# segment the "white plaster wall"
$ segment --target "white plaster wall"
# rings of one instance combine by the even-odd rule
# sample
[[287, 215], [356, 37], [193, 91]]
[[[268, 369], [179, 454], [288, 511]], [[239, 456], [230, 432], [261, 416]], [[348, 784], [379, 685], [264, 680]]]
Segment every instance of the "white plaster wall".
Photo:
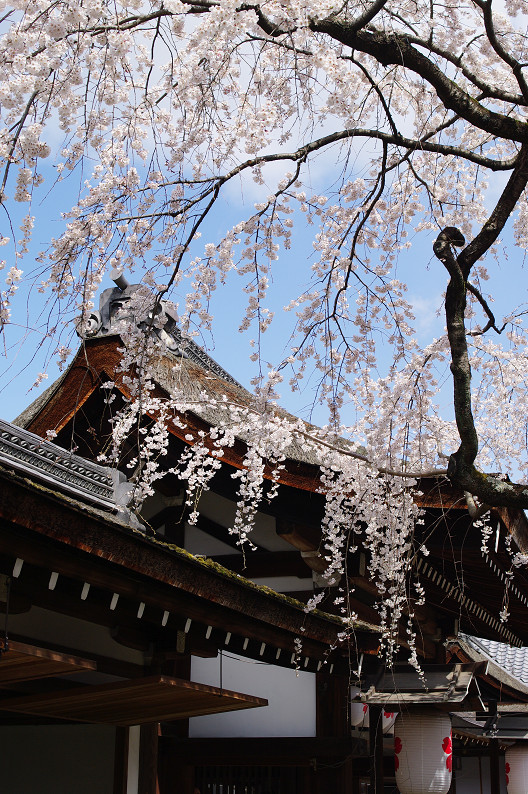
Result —
[[[311, 737], [316, 735], [316, 703], [315, 674], [287, 669], [271, 665], [257, 663], [231, 654], [223, 654], [222, 669], [223, 688], [268, 699], [269, 706], [236, 712], [190, 718], [190, 737], [235, 737], [284, 736]], [[191, 681], [220, 686], [220, 659], [204, 659], [193, 656], [191, 666]]]
[[106, 655], [119, 660], [140, 664], [144, 664], [144, 658], [141, 652], [128, 648], [116, 642], [111, 636], [109, 628], [77, 618], [53, 612], [34, 605], [28, 612], [10, 615], [9, 620], [9, 628], [11, 633], [27, 636], [33, 640], [54, 643], [78, 650], [81, 656], [83, 652]]
[[115, 729], [109, 726], [89, 725], [44, 725], [40, 726], [0, 726], [0, 791], [11, 794], [112, 794], [114, 761]]

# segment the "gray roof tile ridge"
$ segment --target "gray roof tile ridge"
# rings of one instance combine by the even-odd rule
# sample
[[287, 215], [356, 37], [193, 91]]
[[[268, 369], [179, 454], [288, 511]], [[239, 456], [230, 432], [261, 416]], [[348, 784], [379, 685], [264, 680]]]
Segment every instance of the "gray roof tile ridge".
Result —
[[476, 651], [484, 655], [511, 675], [528, 685], [528, 647], [524, 646], [520, 648], [516, 648], [500, 641], [490, 640], [460, 633], [459, 637]]

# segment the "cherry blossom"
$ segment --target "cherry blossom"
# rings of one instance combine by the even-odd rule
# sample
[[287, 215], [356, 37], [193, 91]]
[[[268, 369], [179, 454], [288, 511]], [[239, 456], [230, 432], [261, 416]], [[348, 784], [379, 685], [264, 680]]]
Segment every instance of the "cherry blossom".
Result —
[[[269, 0], [257, 4], [220, 0], [64, 0], [0, 0], [0, 137], [2, 228], [0, 327], [9, 335], [17, 302], [27, 301], [26, 285], [33, 284], [53, 317], [44, 333], [62, 368], [72, 349], [68, 320], [80, 315], [77, 328], [87, 333], [98, 292], [108, 271], [129, 271], [144, 287], [134, 297], [136, 324], [122, 317], [123, 375], [131, 400], [114, 418], [114, 438], [105, 460], [118, 466], [123, 444], [134, 427], [142, 438], [135, 458], [127, 462], [138, 508], [160, 479], [170, 426], [198, 408], [176, 385], [166, 401], [154, 396], [154, 364], [163, 343], [163, 328], [156, 326], [159, 306], [171, 299], [184, 338], [214, 330], [214, 295], [227, 284], [237, 283], [247, 302], [238, 323], [253, 366], [253, 405], [211, 405], [218, 422], [200, 436], [188, 430], [188, 445], [173, 473], [185, 483], [192, 520], [225, 452], [240, 438], [246, 443], [243, 466], [236, 474], [238, 508], [231, 530], [243, 548], [248, 545], [261, 498], [274, 499], [287, 457], [316, 460], [320, 467], [319, 490], [326, 499], [322, 547], [329, 583], [344, 574], [347, 548], [365, 547], [378, 593], [383, 647], [389, 659], [395, 650], [402, 620], [415, 647], [408, 578], [424, 548], [415, 548], [412, 531], [420, 517], [412, 494], [418, 478], [442, 474], [465, 493], [469, 512], [478, 525], [492, 505], [528, 508], [527, 311], [513, 288], [508, 309], [494, 311], [493, 286], [496, 271], [511, 279], [503, 247], [517, 245], [522, 259], [528, 247], [528, 148], [525, 4], [508, 0], [499, 14], [489, 2], [424, 4], [381, 0]], [[271, 297], [289, 255], [305, 261], [303, 283], [284, 300], [293, 333], [273, 362], [266, 359], [264, 341], [283, 312]], [[417, 330], [412, 293], [432, 268], [443, 275], [445, 328], [424, 342]], [[325, 406], [328, 423], [319, 429], [279, 411], [280, 390], [301, 390], [310, 381], [315, 401]], [[57, 197], [56, 225], [48, 240], [39, 220], [43, 198]], [[230, 214], [233, 191], [252, 197]], [[442, 406], [448, 376], [454, 385], [451, 407]], [[296, 254], [300, 238], [311, 240], [311, 256]], [[414, 255], [415, 268], [407, 280], [401, 262]], [[339, 597], [344, 616], [353, 622], [344, 590]], [[416, 578], [412, 598], [420, 603], [424, 590]], [[486, 550], [490, 534], [483, 519], [482, 548]], [[195, 398], [205, 411], [210, 397]], [[420, 240], [431, 250], [426, 262]], [[146, 430], [141, 419], [156, 417]]]

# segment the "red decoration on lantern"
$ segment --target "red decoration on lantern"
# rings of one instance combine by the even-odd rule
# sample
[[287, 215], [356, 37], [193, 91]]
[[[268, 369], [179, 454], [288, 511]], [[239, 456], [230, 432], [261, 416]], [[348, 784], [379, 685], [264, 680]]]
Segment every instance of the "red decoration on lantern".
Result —
[[[449, 716], [434, 709], [425, 707], [401, 712], [397, 715], [395, 725], [395, 754], [398, 758], [398, 763], [395, 767], [396, 784], [400, 794], [448, 794], [452, 777], [452, 752], [451, 725]], [[528, 794], [527, 790], [515, 794]]]
[[395, 770], [398, 770], [399, 766], [399, 761], [398, 754], [401, 752], [402, 748], [402, 743], [400, 737], [395, 736], [394, 741], [394, 746], [395, 756], [394, 758]]
[[508, 794], [526, 794], [528, 791], [528, 749], [525, 743], [523, 742], [507, 748], [505, 759], [505, 768], [508, 790]]
[[442, 747], [447, 756], [446, 763], [446, 767], [450, 773], [452, 770], [452, 742], [451, 735], [444, 738], [442, 743]]

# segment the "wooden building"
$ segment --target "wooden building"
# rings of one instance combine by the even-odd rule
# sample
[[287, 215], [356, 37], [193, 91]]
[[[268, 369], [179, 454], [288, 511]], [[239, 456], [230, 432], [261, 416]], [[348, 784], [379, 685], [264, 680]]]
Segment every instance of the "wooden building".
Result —
[[[382, 711], [423, 705], [455, 713], [500, 715], [526, 709], [528, 689], [473, 655], [460, 637], [473, 635], [519, 648], [528, 645], [528, 575], [511, 564], [511, 548], [528, 549], [528, 526], [523, 512], [495, 511], [487, 550], [469, 516], [464, 498], [444, 482], [432, 480], [420, 483], [425, 520], [418, 530], [426, 538], [430, 556], [417, 559], [416, 570], [426, 591], [426, 605], [413, 607], [419, 659], [438, 696], [426, 692], [407, 663], [406, 634], [402, 626], [397, 686], [378, 656], [376, 590], [368, 576], [365, 555], [358, 551], [349, 562], [352, 606], [358, 617], [350, 638], [345, 643], [331, 593], [318, 611], [307, 613], [303, 605], [319, 588], [326, 563], [320, 550], [323, 497], [318, 491], [318, 462], [294, 448], [282, 474], [278, 497], [261, 506], [252, 538], [258, 550], [245, 557], [227, 530], [234, 517], [236, 492], [231, 474], [243, 465], [244, 439], [228, 450], [210, 488], [201, 498], [198, 524], [188, 524], [183, 487], [172, 474], [160, 480], [138, 517], [128, 508], [129, 486], [124, 475], [100, 466], [95, 462], [111, 433], [111, 410], [102, 385], [112, 380], [118, 403], [130, 397], [129, 385], [121, 370], [119, 327], [136, 288], [124, 284], [102, 294], [100, 310], [90, 319], [80, 351], [64, 375], [12, 424], [0, 424], [0, 632], [0, 741], [3, 779], [10, 792], [127, 794], [192, 793], [196, 787], [204, 794], [313, 794], [394, 790], [394, 767], [390, 736], [383, 738]], [[160, 396], [169, 394], [175, 377], [191, 396], [203, 391], [250, 406], [252, 397], [194, 343], [182, 340], [167, 306], [156, 330], [165, 345], [156, 364], [155, 389]], [[455, 729], [455, 750], [492, 758], [490, 794], [498, 794], [501, 745], [477, 719], [469, 720]], [[167, 471], [198, 432], [208, 428], [215, 418], [199, 407], [186, 415], [186, 429], [171, 424]], [[350, 684], [355, 685], [370, 712], [370, 728], [351, 725]], [[510, 616], [505, 624], [498, 617], [506, 597]], [[54, 443], [42, 440], [50, 429], [57, 433]]]

